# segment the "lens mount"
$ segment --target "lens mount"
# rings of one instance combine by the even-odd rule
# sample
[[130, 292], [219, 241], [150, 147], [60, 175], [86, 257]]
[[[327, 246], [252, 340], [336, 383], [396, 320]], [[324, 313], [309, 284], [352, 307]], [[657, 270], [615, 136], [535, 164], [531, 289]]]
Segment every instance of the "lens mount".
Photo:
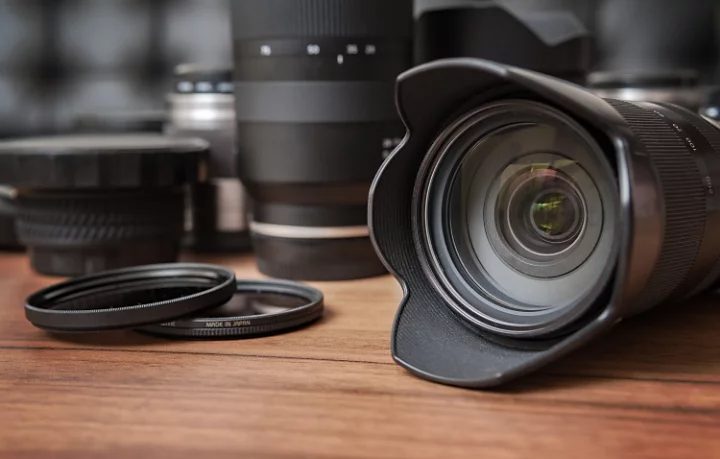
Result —
[[582, 126], [554, 108], [532, 101], [504, 100], [487, 104], [460, 117], [436, 138], [426, 159], [426, 175], [416, 182], [414, 209], [418, 212], [416, 231], [416, 247], [428, 270], [428, 274], [451, 299], [449, 305], [475, 327], [510, 337], [545, 337], [566, 332], [590, 311], [610, 280], [617, 253], [618, 199], [613, 170], [596, 141]]

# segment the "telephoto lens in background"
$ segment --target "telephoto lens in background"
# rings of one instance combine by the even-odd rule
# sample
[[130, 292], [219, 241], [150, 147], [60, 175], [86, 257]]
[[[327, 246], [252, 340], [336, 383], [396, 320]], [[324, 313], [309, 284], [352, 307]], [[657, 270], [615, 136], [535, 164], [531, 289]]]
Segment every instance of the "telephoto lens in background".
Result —
[[590, 77], [590, 86], [602, 97], [621, 98], [634, 101], [649, 100], [675, 103], [695, 111], [705, 103], [709, 91], [708, 87], [714, 84], [720, 53], [717, 20], [720, 14], [720, 3], [713, 0], [700, 0], [688, 2], [679, 2], [675, 0], [603, 0], [597, 9], [594, 27], [599, 73]]
[[410, 0], [238, 0], [231, 2], [234, 46], [234, 68], [240, 177], [254, 201], [251, 233], [259, 267], [262, 272], [275, 277], [310, 280], [341, 280], [379, 275], [386, 272], [373, 250], [367, 229], [367, 196], [372, 179], [383, 160], [401, 140], [405, 131], [394, 107], [394, 83], [397, 76], [411, 65], [412, 53], [413, 6]]
[[415, 37], [415, 63], [420, 64], [440, 59], [465, 57], [486, 59], [536, 71], [581, 84], [585, 82], [592, 65], [592, 43], [591, 36], [579, 20], [569, 11], [528, 12], [520, 16], [505, 7], [491, 2], [482, 4], [425, 10], [418, 18]]
[[50, 275], [76, 275], [129, 266], [177, 261], [183, 231], [184, 187], [203, 178], [209, 145], [201, 139], [171, 139], [158, 135], [135, 134], [131, 135], [88, 135], [33, 138], [0, 143], [0, 182], [14, 187], [16, 196], [18, 239], [28, 249], [32, 266], [38, 272]]
[[690, 70], [658, 71], [621, 71], [595, 72], [589, 75], [588, 82], [588, 87], [597, 95], [604, 98], [615, 98], [630, 101], [651, 101], [673, 103], [696, 111], [706, 102], [708, 95], [708, 89], [700, 86], [697, 72]]
[[537, 73], [484, 60], [451, 59], [418, 66], [399, 77], [397, 93], [398, 107], [410, 135], [385, 163], [374, 181], [370, 199], [370, 225], [374, 242], [386, 265], [404, 284], [406, 295], [397, 314], [392, 340], [394, 360], [419, 376], [440, 383], [470, 387], [494, 386], [536, 370], [604, 333], [623, 318], [643, 312], [659, 304], [682, 300], [715, 286], [720, 276], [720, 192], [720, 131], [718, 125], [676, 105], [659, 102], [631, 102], [600, 98], [579, 86]]
[[249, 250], [250, 244], [247, 217], [250, 201], [237, 175], [236, 130], [235, 107], [231, 66], [187, 64], [176, 67], [174, 89], [168, 97], [169, 107], [169, 120], [165, 128], [166, 135], [183, 137], [190, 136], [202, 138], [210, 143], [209, 181], [204, 183], [197, 183], [190, 187], [188, 211], [186, 217], [187, 245], [197, 252], [241, 252]]

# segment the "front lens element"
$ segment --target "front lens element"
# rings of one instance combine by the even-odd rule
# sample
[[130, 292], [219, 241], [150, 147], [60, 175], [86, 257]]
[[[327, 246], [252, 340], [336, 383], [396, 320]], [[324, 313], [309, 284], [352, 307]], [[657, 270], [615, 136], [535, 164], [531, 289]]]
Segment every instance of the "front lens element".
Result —
[[610, 278], [613, 262], [616, 256], [617, 194], [612, 170], [591, 135], [575, 122], [552, 108], [532, 102], [508, 101], [487, 105], [467, 114], [444, 132], [433, 147], [436, 161], [425, 190], [426, 236], [436, 275], [454, 297], [463, 314], [475, 318], [482, 327], [510, 335], [525, 334], [543, 335], [570, 325], [590, 308]]
[[561, 191], [550, 191], [541, 193], [530, 206], [530, 220], [534, 228], [545, 241], [552, 242], [558, 241], [561, 242], [572, 238], [573, 234], [573, 229], [576, 228], [579, 220], [579, 213], [576, 201], [572, 196]]
[[557, 166], [547, 163], [527, 162], [522, 158], [505, 168], [498, 179], [504, 182], [496, 210], [496, 218], [503, 241], [517, 252], [533, 259], [539, 259], [562, 252], [570, 247], [579, 239], [585, 220], [585, 206], [584, 199], [572, 177], [563, 171], [563, 163], [569, 164], [573, 161], [560, 159]]

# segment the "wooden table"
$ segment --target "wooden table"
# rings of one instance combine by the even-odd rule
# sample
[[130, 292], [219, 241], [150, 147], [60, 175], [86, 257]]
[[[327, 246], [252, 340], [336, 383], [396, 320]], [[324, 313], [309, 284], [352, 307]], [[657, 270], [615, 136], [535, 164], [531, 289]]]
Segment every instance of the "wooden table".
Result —
[[[481, 392], [441, 386], [417, 379], [393, 363], [389, 351], [390, 328], [401, 291], [391, 277], [340, 283], [316, 283], [326, 294], [327, 315], [321, 322], [293, 334], [243, 341], [199, 342], [166, 341], [126, 332], [57, 337], [34, 328], [24, 319], [23, 298], [37, 289], [58, 280], [34, 275], [22, 255], [1, 255], [0, 268], [0, 457], [104, 458], [109, 457], [227, 458], [250, 457], [516, 458], [720, 457], [720, 300], [706, 299], [655, 311], [620, 325], [610, 336], [535, 375], [500, 390]], [[236, 269], [239, 277], [258, 277], [251, 259], [209, 259]]]

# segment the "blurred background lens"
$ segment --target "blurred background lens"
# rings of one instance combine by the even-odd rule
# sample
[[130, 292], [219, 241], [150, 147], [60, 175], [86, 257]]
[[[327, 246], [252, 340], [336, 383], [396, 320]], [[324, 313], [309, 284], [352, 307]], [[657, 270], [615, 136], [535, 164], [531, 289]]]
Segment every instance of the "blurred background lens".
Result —
[[247, 221], [249, 201], [243, 186], [237, 178], [235, 100], [233, 93], [232, 70], [230, 66], [201, 64], [186, 64], [176, 67], [173, 90], [168, 96], [168, 122], [165, 128], [166, 135], [184, 137], [190, 136], [202, 138], [210, 144], [209, 178], [208, 182], [195, 184], [190, 189], [186, 221], [186, 246], [199, 252], [239, 252], [249, 250], [250, 242]]
[[172, 262], [178, 259], [183, 225], [183, 189], [203, 177], [208, 149], [207, 141], [191, 138], [171, 139], [155, 134], [110, 134], [42, 137], [0, 142], [0, 181], [14, 187], [18, 239], [28, 250], [32, 267], [40, 273], [51, 275], [77, 275], [143, 264]]
[[420, 63], [445, 57], [477, 57], [533, 70], [581, 83], [589, 73], [588, 85], [601, 96], [634, 101], [648, 100], [675, 103], [694, 110], [706, 104], [709, 91], [720, 83], [720, 2], [713, 0], [699, 0], [688, 2], [673, 0], [499, 0], [495, 1], [469, 0], [417, 0], [416, 62]]
[[676, 70], [634, 71], [627, 70], [623, 71], [615, 71], [595, 72], [588, 77], [588, 86], [596, 94], [601, 97], [632, 101], [650, 101], [674, 103], [695, 110], [708, 101], [708, 88], [700, 85], [698, 72], [690, 70]]
[[487, 2], [476, 2], [454, 7], [440, 7], [423, 11], [417, 21], [415, 44], [415, 62], [419, 64], [442, 58], [471, 57], [486, 59], [537, 71], [579, 83], [583, 83], [592, 66], [592, 41], [584, 25], [568, 11], [518, 12], [505, 7], [501, 3]]
[[239, 163], [239, 174], [254, 200], [251, 231], [260, 271], [273, 276], [311, 280], [346, 279], [376, 275], [386, 272], [371, 246], [367, 224], [367, 197], [371, 181], [383, 160], [406, 133], [394, 107], [394, 83], [397, 75], [410, 66], [413, 19], [412, 0], [238, 0], [231, 3], [234, 49], [234, 63]]
[[[135, 117], [165, 111], [164, 102], [176, 65], [188, 62], [231, 62], [232, 44], [229, 16], [230, 0], [144, 0], [101, 2], [90, 0], [47, 2], [19, 0], [0, 0], [0, 138], [67, 132], [105, 118], [104, 124], [129, 124], [117, 118]], [[418, 17], [429, 9], [468, 7], [481, 9], [491, 2], [506, 9], [529, 29], [517, 26], [507, 29], [468, 17], [458, 30], [448, 29], [440, 30], [445, 36], [456, 37], [456, 44], [437, 42], [437, 48], [462, 46], [476, 49], [496, 47], [495, 60], [506, 63], [506, 56], [531, 55], [521, 41], [499, 47], [509, 37], [518, 40], [541, 32], [534, 40], [562, 50], [571, 16], [593, 35], [589, 67], [592, 71], [640, 74], [683, 71], [695, 73], [699, 88], [720, 83], [720, 3], [714, 0], [502, 0], [492, 2], [481, 0], [415, 0], [415, 12]], [[390, 22], [395, 19], [382, 10], [375, 17], [356, 16], [368, 25], [379, 21]], [[490, 36], [487, 41], [470, 40], [482, 36]], [[402, 30], [401, 20], [395, 26]], [[336, 37], [344, 32], [338, 28]]]

